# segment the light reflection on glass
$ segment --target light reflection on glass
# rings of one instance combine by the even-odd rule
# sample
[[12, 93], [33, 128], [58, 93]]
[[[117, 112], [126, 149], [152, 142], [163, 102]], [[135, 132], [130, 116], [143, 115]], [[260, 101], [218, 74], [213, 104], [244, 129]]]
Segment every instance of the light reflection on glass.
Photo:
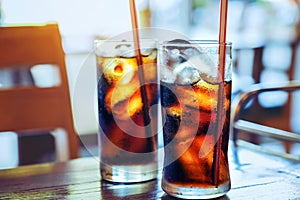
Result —
[[[132, 197], [134, 198], [142, 194], [149, 193], [149, 194], [156, 191], [155, 188], [157, 184], [156, 181], [149, 181], [147, 182], [131, 184], [115, 184], [106, 182], [102, 182], [102, 191], [106, 190], [105, 191], [105, 195], [103, 192], [101, 195], [102, 199], [114, 198], [118, 198], [122, 199], [125, 197]], [[151, 195], [156, 195], [157, 194], [153, 194]], [[105, 186], [105, 190], [104, 188]]]

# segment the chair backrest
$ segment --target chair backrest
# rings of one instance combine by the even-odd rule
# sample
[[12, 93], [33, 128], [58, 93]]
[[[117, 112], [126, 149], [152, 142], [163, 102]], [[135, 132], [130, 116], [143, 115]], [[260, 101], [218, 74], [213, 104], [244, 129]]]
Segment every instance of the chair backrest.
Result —
[[65, 63], [65, 55], [62, 46], [62, 40], [57, 23], [48, 23], [50, 24], [36, 25], [6, 26], [0, 27], [0, 69], [15, 68], [25, 68], [29, 70], [33, 66], [41, 64], [51, 64], [58, 68], [60, 79], [60, 83], [52, 87], [46, 87], [42, 88], [35, 85], [13, 87], [0, 89], [0, 131], [14, 131], [18, 133], [19, 130], [32, 130], [37, 129], [41, 130], [45, 129], [49, 130], [57, 128], [63, 128], [67, 133], [69, 159], [78, 157], [78, 138], [74, 128], [67, 74]]
[[[288, 92], [284, 93], [283, 90], [274, 91], [273, 92], [265, 93], [257, 93], [252, 100], [250, 105], [245, 106], [240, 113], [240, 118], [249, 121], [253, 122], [267, 126], [276, 128], [287, 131], [294, 131], [291, 125], [292, 112], [293, 106], [292, 102], [293, 98], [293, 92]], [[263, 81], [261, 79], [263, 71], [268, 68], [265, 63], [263, 58], [266, 56], [267, 50], [267, 45], [263, 44], [261, 45], [249, 48], [239, 48], [235, 49], [236, 51], [235, 63], [236, 71], [243, 67], [239, 61], [242, 52], [251, 50], [253, 55], [252, 64], [252, 70], [249, 72], [253, 79], [253, 82], [259, 84]], [[284, 69], [277, 69], [276, 72], [281, 74], [286, 77], [287, 81], [295, 80], [295, 75], [297, 55], [299, 41], [297, 40], [285, 44], [285, 48], [289, 48], [290, 52], [290, 56], [284, 56], [277, 52], [277, 56], [281, 56], [290, 62], [284, 63], [288, 65]], [[276, 86], [282, 82], [274, 77], [269, 84]], [[248, 135], [245, 137], [253, 142], [259, 143], [258, 139], [255, 134], [250, 136], [253, 138], [248, 138]], [[265, 95], [265, 94], [269, 96], [263, 96], [269, 98], [263, 98], [259, 99], [259, 95]], [[290, 148], [289, 143], [286, 146], [287, 153]], [[269, 103], [268, 99], [272, 99]], [[275, 59], [273, 55], [272, 59]], [[271, 71], [269, 69], [268, 73]], [[269, 104], [270, 106], [265, 106]]]

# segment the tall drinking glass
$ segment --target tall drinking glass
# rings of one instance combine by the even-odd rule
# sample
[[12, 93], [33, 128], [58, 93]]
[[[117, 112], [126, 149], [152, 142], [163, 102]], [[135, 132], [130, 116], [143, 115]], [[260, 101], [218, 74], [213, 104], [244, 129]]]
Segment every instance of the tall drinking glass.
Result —
[[143, 64], [143, 66], [137, 66], [137, 55], [135, 55], [134, 45], [133, 41], [113, 41], [109, 40], [103, 41], [97, 40], [95, 43], [98, 74], [98, 97], [99, 119], [100, 166], [102, 179], [114, 182], [121, 182], [125, 183], [146, 181], [156, 178], [157, 174], [157, 112], [158, 90], [157, 69], [156, 65], [157, 61], [157, 49], [156, 42], [152, 40], [141, 40], [140, 44]]
[[[217, 41], [193, 41], [175, 40], [161, 44], [159, 50], [159, 59], [162, 109], [164, 149], [164, 165], [162, 183], [162, 187], [165, 192], [173, 196], [182, 198], [195, 199], [215, 198], [223, 195], [230, 190], [230, 178], [227, 153], [228, 147], [230, 118], [231, 90], [232, 81], [231, 76], [231, 43], [228, 43], [220, 45]], [[225, 62], [220, 62], [220, 57], [219, 53], [222, 47], [226, 50]]]

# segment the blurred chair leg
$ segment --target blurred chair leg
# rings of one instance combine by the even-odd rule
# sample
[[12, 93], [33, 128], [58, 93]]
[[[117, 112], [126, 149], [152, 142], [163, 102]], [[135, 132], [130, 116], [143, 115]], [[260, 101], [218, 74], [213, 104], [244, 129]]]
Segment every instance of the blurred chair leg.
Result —
[[[68, 139], [69, 143], [69, 159], [71, 159], [78, 158], [79, 156], [80, 142], [79, 137], [74, 129], [74, 127], [70, 121], [65, 127], [65, 130], [70, 134], [67, 134]], [[73, 136], [76, 135], [76, 137]], [[71, 120], [70, 118], [69, 120]]]
[[233, 138], [231, 139], [233, 139], [233, 143], [235, 148], [239, 145], [237, 145], [238, 135], [238, 129], [237, 131], [234, 127], [232, 130], [232, 134]]
[[283, 142], [283, 143], [285, 150], [286, 153], [291, 153], [291, 150], [293, 146], [293, 143], [289, 142]]
[[51, 133], [55, 139], [54, 138], [55, 146], [55, 150], [57, 161], [67, 161], [69, 158], [69, 146], [67, 138], [67, 134], [65, 130], [60, 128], [58, 128], [51, 132]]

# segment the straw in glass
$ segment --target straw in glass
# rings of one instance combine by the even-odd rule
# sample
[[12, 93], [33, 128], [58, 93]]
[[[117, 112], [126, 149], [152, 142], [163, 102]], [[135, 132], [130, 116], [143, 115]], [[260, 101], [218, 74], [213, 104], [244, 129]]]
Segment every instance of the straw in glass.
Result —
[[143, 110], [144, 126], [146, 126], [146, 135], [148, 139], [152, 142], [151, 137], [151, 127], [149, 126], [150, 122], [149, 109], [149, 105], [147, 97], [147, 92], [145, 86], [145, 81], [143, 67], [143, 62], [141, 53], [140, 49], [140, 45], [138, 28], [138, 24], [136, 11], [135, 0], [129, 0], [130, 6], [130, 10], [132, 26], [133, 35], [134, 43], [134, 48], [138, 66], [138, 75], [140, 83], [140, 89], [142, 100], [143, 106]]
[[224, 100], [224, 75], [226, 52], [226, 36], [227, 18], [228, 4], [228, 0], [220, 0], [220, 14], [219, 35], [219, 75], [221, 75], [222, 79], [221, 78], [222, 82], [220, 85], [218, 95], [218, 108], [217, 127], [217, 134], [215, 138], [215, 143], [213, 164], [212, 179], [213, 185], [217, 186], [218, 188], [219, 182], [220, 166], [220, 162], [222, 143], [222, 133], [223, 125], [222, 121], [224, 113], [224, 104], [223, 106]]

